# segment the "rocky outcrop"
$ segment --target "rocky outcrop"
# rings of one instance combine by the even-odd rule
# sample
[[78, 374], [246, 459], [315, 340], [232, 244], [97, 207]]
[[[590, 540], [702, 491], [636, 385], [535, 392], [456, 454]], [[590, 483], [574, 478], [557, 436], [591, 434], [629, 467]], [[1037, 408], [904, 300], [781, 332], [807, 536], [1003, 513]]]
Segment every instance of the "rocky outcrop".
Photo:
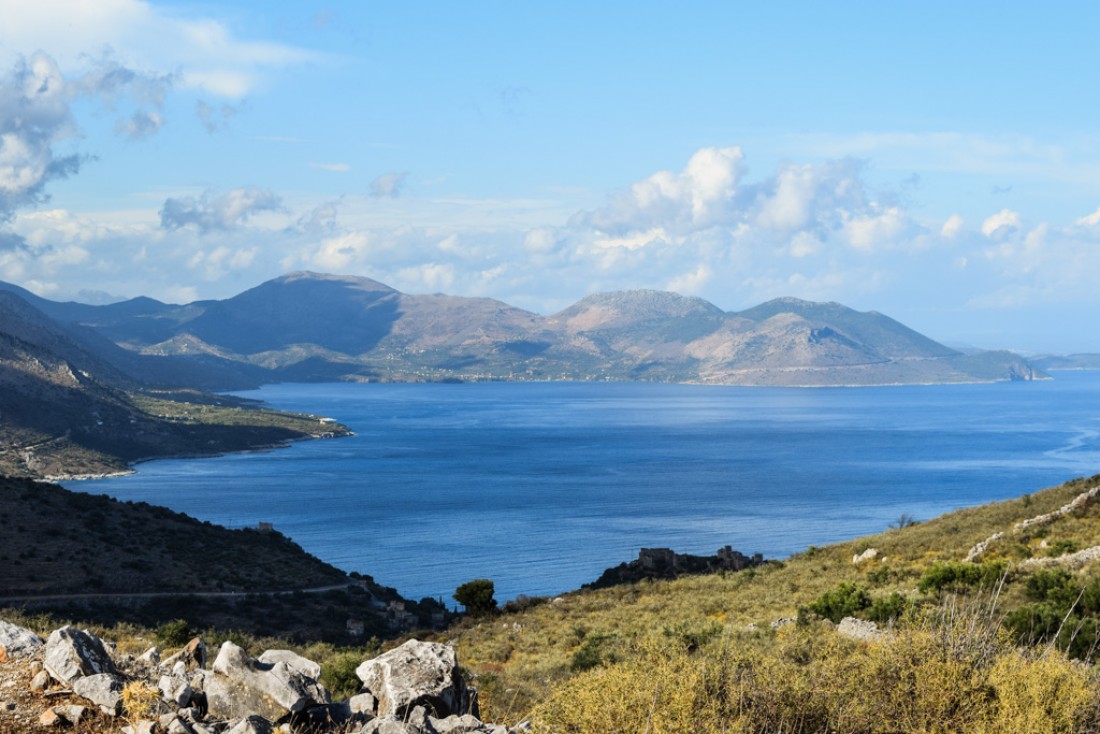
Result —
[[265, 663], [249, 656], [242, 648], [227, 640], [222, 646], [212, 668], [212, 675], [203, 675], [203, 686], [210, 714], [224, 718], [244, 718], [254, 713], [274, 721], [304, 710], [309, 707], [330, 703], [329, 695], [317, 681], [288, 666], [285, 662]]
[[598, 589], [650, 579], [672, 579], [686, 575], [710, 573], [721, 571], [738, 571], [763, 564], [763, 556], [759, 553], [749, 557], [725, 545], [712, 556], [700, 556], [677, 553], [667, 548], [644, 548], [640, 550], [638, 559], [608, 569], [594, 582], [582, 586], [587, 589]]
[[[161, 661], [160, 651], [152, 648], [139, 656], [111, 655], [112, 647], [86, 631], [65, 627], [54, 631], [45, 645], [29, 643], [25, 657], [0, 661], [0, 689], [17, 688], [25, 692], [20, 703], [5, 703], [0, 713], [0, 732], [8, 731], [6, 722], [20, 722], [44, 729], [121, 732], [125, 734], [451, 734], [512, 734], [518, 730], [479, 721], [475, 692], [466, 686], [452, 648], [448, 645], [412, 640], [358, 666], [364, 689], [346, 701], [332, 702], [319, 680], [320, 666], [288, 650], [269, 650], [255, 658], [230, 641], [223, 644], [210, 668], [203, 666], [205, 646], [199, 638]], [[7, 639], [30, 639], [31, 632], [2, 623]]]
[[883, 639], [888, 633], [880, 629], [875, 622], [851, 617], [845, 617], [838, 623], [836, 630], [838, 635], [865, 642], [875, 642]]
[[20, 657], [32, 653], [44, 645], [40, 637], [29, 630], [6, 621], [0, 620], [0, 661], [10, 658]]
[[356, 669], [356, 674], [377, 703], [376, 715], [380, 717], [393, 717], [402, 718], [415, 707], [422, 706], [439, 717], [476, 712], [476, 696], [467, 687], [459, 672], [454, 650], [449, 645], [412, 640], [372, 660], [365, 662]]
[[[1020, 531], [1048, 524], [1089, 505], [1100, 495], [1100, 484], [1081, 493], [1068, 503], [1053, 511], [1017, 522], [1013, 527], [1013, 531]], [[994, 543], [1006, 537], [1006, 532], [996, 532], [971, 548], [963, 560], [969, 562], [977, 560]], [[1037, 563], [1042, 563], [1042, 559], [1031, 559]], [[1085, 558], [1080, 561], [1084, 562], [1092, 558]]]
[[122, 676], [112, 673], [100, 673], [79, 678], [74, 681], [72, 687], [75, 694], [95, 704], [102, 711], [110, 716], [117, 716], [122, 713], [122, 696], [125, 680]]
[[69, 685], [78, 678], [103, 673], [113, 674], [117, 672], [115, 665], [101, 640], [90, 632], [77, 630], [69, 625], [53, 631], [46, 643], [44, 666], [47, 672], [59, 683]]
[[288, 650], [269, 650], [262, 653], [258, 658], [260, 662], [269, 664], [284, 663], [290, 668], [299, 672], [309, 678], [317, 680], [321, 677], [321, 667], [316, 663]]

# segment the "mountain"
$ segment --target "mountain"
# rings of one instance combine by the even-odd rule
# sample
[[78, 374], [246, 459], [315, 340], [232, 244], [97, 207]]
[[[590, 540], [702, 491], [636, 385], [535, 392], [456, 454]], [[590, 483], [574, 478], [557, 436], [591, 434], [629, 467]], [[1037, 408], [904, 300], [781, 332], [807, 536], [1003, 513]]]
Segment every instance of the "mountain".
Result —
[[[0, 474], [41, 477], [98, 474], [125, 470], [130, 463], [151, 457], [184, 454], [208, 454], [266, 446], [317, 435], [347, 432], [342, 426], [321, 424], [317, 418], [263, 410], [247, 402], [180, 388], [182, 381], [173, 390], [143, 381], [143, 372], [156, 370], [156, 359], [126, 351], [95, 332], [53, 320], [10, 290], [0, 292]], [[174, 365], [180, 373], [179, 363], [161, 360], [161, 365]]]
[[1090, 353], [1058, 355], [1045, 355], [1033, 358], [1029, 360], [1041, 369], [1046, 370], [1100, 370], [1100, 354]]
[[[552, 316], [543, 316], [488, 298], [406, 294], [368, 278], [299, 272], [273, 279], [229, 299], [174, 306], [143, 298], [106, 306], [41, 304], [68, 329], [94, 333], [117, 347], [112, 353], [103, 343], [91, 350], [114, 365], [145, 380], [192, 384], [206, 388], [231, 388], [277, 381], [379, 380], [384, 381], [461, 380], [634, 380], [756, 385], [851, 385], [1009, 380], [1042, 377], [1024, 359], [1009, 353], [960, 354], [879, 313], [855, 311], [840, 304], [777, 299], [739, 313], [727, 313], [705, 300], [648, 289], [591, 295]], [[81, 343], [91, 347], [87, 334]]]

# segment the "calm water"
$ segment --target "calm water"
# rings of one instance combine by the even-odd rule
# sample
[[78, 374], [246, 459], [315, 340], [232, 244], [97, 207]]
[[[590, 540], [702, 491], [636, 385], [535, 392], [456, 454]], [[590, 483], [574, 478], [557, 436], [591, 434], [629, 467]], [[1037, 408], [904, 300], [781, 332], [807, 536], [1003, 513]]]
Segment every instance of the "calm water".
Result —
[[357, 432], [353, 438], [299, 443], [288, 449], [195, 460], [165, 460], [143, 464], [134, 476], [68, 484], [77, 489], [159, 504], [217, 523], [238, 527], [268, 520], [312, 553], [346, 570], [368, 573], [410, 597], [449, 597], [459, 583], [479, 576], [495, 579], [498, 599], [566, 591], [596, 578], [604, 568], [635, 557], [640, 547], [667, 546], [683, 552], [710, 553], [725, 545], [780, 558], [808, 547], [882, 530], [903, 513], [926, 519], [948, 510], [1015, 496], [1100, 470], [1100, 373], [1057, 373], [1056, 381], [1017, 384], [807, 389], [716, 387], [640, 384], [275, 385], [243, 394], [279, 407], [333, 416]]

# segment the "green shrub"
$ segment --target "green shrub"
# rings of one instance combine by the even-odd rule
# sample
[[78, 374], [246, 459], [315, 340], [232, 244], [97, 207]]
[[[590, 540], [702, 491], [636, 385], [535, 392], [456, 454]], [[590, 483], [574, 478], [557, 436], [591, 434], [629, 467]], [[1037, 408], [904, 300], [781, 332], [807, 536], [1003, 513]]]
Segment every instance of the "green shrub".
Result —
[[348, 652], [342, 652], [332, 655], [321, 663], [321, 680], [335, 700], [345, 700], [357, 694], [362, 687], [362, 682], [355, 673], [357, 667], [367, 659], [362, 653]]
[[476, 579], [460, 585], [456, 590], [453, 597], [458, 603], [465, 607], [467, 612], [475, 616], [487, 614], [495, 610], [497, 606], [497, 602], [494, 597], [495, 589], [494, 582], [488, 579]]
[[163, 623], [156, 628], [155, 633], [156, 638], [159, 644], [164, 647], [171, 648], [181, 647], [189, 642], [195, 635], [186, 620], [180, 619], [176, 619], [171, 621]]
[[574, 672], [582, 672], [604, 664], [614, 662], [614, 656], [607, 654], [606, 643], [615, 636], [608, 634], [593, 634], [586, 637], [582, 644], [573, 654], [570, 661], [570, 670]]
[[918, 582], [918, 588], [923, 594], [932, 591], [938, 592], [944, 589], [953, 590], [961, 590], [967, 588], [991, 588], [998, 584], [1005, 575], [1007, 565], [1003, 562], [972, 563], [962, 562], [937, 562], [923, 574]]
[[818, 615], [828, 619], [835, 623], [839, 623], [844, 617], [853, 616], [872, 605], [872, 601], [866, 589], [856, 584], [844, 582], [840, 584], [834, 589], [825, 593], [817, 599], [808, 605], [808, 609]]
[[878, 623], [885, 623], [902, 618], [910, 606], [909, 598], [898, 592], [894, 592], [888, 596], [875, 598], [865, 613], [865, 618]]

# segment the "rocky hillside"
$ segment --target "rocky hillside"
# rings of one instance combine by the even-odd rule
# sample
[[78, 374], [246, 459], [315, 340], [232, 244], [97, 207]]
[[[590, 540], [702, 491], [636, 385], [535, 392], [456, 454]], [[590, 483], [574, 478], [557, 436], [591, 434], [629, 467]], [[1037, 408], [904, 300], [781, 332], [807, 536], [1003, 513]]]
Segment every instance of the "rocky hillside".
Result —
[[[259, 409], [254, 403], [182, 388], [171, 375], [189, 370], [173, 357], [157, 363], [158, 358], [140, 355], [120, 348], [102, 336], [76, 325], [55, 321], [16, 294], [0, 291], [0, 474], [41, 477], [92, 475], [126, 470], [131, 462], [161, 456], [210, 454], [269, 446], [304, 438], [348, 433], [344, 426], [319, 422], [319, 418]], [[161, 375], [156, 383], [145, 380], [150, 372]]]
[[[146, 503], [121, 502], [104, 496], [73, 492], [45, 482], [0, 477], [0, 506], [5, 507], [5, 530], [0, 536], [0, 606], [21, 606], [108, 624], [126, 621], [155, 626], [181, 617], [196, 628], [211, 626], [271, 635], [348, 642], [363, 636], [388, 636], [412, 626], [429, 627], [450, 618], [436, 602], [414, 603], [365, 576], [352, 576], [311, 556], [275, 529], [263, 526], [231, 530]], [[358, 619], [362, 629], [349, 631], [348, 619]]]
[[728, 313], [703, 300], [653, 290], [595, 294], [548, 318], [491, 299], [405, 294], [371, 279], [297, 272], [267, 282], [229, 299], [172, 306], [144, 298], [104, 307], [32, 301], [38, 308], [74, 329], [90, 330], [131, 353], [130, 373], [182, 375], [192, 369], [192, 386], [297, 380], [397, 380], [490, 379], [641, 380], [759, 385], [829, 385], [992, 381], [1041, 377], [1023, 358], [1003, 352], [966, 356], [935, 342], [878, 313], [859, 313], [838, 304], [778, 299], [740, 313]]
[[476, 691], [467, 686], [451, 646], [414, 640], [375, 658], [362, 660], [354, 669], [360, 691], [344, 700], [335, 700], [325, 685], [327, 676], [321, 665], [287, 649], [267, 649], [255, 657], [228, 639], [210, 656], [204, 639], [195, 637], [180, 649], [163, 651], [152, 645], [139, 654], [128, 654], [89, 631], [66, 626], [51, 631], [46, 641], [29, 629], [0, 619], [0, 729], [7, 734], [24, 734], [52, 729], [100, 732], [195, 734], [272, 734], [276, 731], [294, 734], [509, 734], [515, 730], [479, 721]]

